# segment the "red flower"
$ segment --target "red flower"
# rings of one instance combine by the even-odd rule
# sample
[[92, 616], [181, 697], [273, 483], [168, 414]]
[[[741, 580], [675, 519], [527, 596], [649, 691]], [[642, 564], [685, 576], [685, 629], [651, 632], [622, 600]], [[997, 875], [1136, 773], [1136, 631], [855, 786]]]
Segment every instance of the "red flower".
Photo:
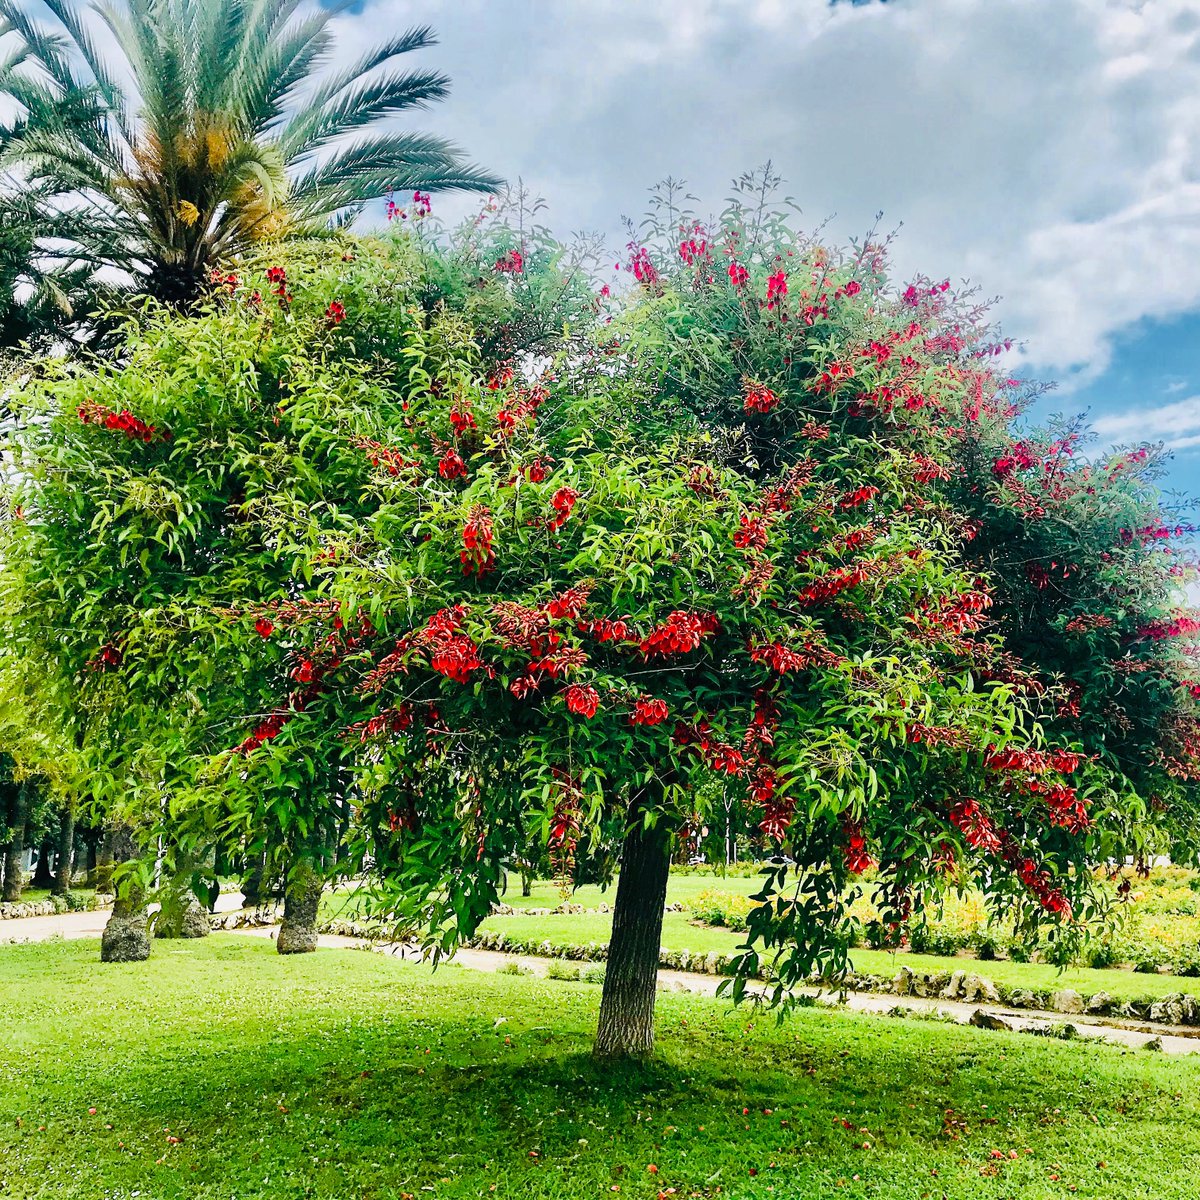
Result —
[[328, 305], [325, 315], [330, 324], [335, 326], [339, 324], [345, 319], [346, 311], [343, 305], [337, 301], [333, 301]]
[[264, 639], [270, 638], [274, 630], [274, 626], [272, 622], [265, 617], [260, 617], [256, 622], [254, 627], [256, 632]]
[[744, 395], [744, 410], [748, 412], [753, 411], [768, 413], [779, 405], [779, 397], [769, 388], [746, 381]]
[[781, 270], [770, 275], [767, 282], [767, 294], [768, 308], [773, 308], [788, 292], [788, 286], [785, 273]]
[[569, 486], [565, 486], [558, 489], [551, 498], [551, 504], [555, 511], [555, 516], [547, 522], [547, 527], [552, 530], [560, 528], [568, 520], [579, 497], [579, 493]]
[[413, 205], [414, 217], [422, 217], [431, 213], [431, 199], [429, 194], [418, 191], [414, 191], [413, 196]]
[[599, 696], [595, 688], [588, 685], [571, 684], [563, 693], [567, 709], [574, 714], [580, 715], [587, 719], [593, 718], [599, 707]]
[[629, 719], [631, 724], [653, 726], [661, 723], [667, 719], [669, 714], [667, 704], [661, 699], [645, 697], [640, 697], [635, 701], [634, 710]]
[[451, 449], [446, 451], [439, 463], [438, 470], [441, 477], [448, 480], [466, 476], [467, 470], [465, 463], [457, 451]]
[[736, 262], [731, 262], [728, 269], [728, 277], [733, 287], [739, 289], [746, 285], [749, 278], [749, 272], [746, 267]]
[[862, 290], [860, 284], [856, 281], [852, 280], [845, 285], [844, 290], [845, 295], [852, 297], [857, 295]]
[[493, 266], [493, 270], [499, 273], [507, 273], [515, 275], [523, 273], [523, 256], [519, 249], [514, 249], [497, 259]]

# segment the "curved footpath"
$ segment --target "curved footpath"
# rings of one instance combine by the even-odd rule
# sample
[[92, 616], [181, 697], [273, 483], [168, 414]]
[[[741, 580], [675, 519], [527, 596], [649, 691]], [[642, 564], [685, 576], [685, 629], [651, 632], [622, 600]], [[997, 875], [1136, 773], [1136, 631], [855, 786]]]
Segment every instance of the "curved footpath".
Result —
[[[918, 1014], [942, 1014], [962, 1024], [981, 1024], [985, 1027], [1053, 1033], [1070, 1023], [1081, 1039], [1103, 1041], [1135, 1049], [1157, 1040], [1164, 1052], [1172, 1054], [1200, 1054], [1200, 1028], [1192, 1035], [1180, 1033], [1178, 1027], [1150, 1023], [1128, 1024], [1084, 1015], [1064, 1019], [1061, 1013], [1009, 1009], [1002, 1005], [980, 1005], [929, 998], [872, 993], [846, 992], [844, 1006], [850, 1010], [884, 1015], [902, 1009]], [[99, 937], [110, 914], [106, 909], [24, 918], [0, 923], [0, 944]], [[462, 947], [452, 960], [467, 969], [493, 972], [514, 961], [533, 974], [545, 976], [552, 959]], [[368, 950], [408, 960], [419, 960], [419, 953], [410, 945], [399, 943], [373, 943], [349, 937], [322, 934], [319, 938], [320, 948]], [[658, 974], [660, 988], [714, 996], [721, 981], [718, 977], [661, 968]], [[229, 931], [238, 936], [275, 937], [277, 926], [248, 926]], [[217, 912], [237, 911], [242, 897], [227, 893], [218, 899]], [[839, 995], [806, 988], [806, 993], [831, 1006], [840, 1004]]]

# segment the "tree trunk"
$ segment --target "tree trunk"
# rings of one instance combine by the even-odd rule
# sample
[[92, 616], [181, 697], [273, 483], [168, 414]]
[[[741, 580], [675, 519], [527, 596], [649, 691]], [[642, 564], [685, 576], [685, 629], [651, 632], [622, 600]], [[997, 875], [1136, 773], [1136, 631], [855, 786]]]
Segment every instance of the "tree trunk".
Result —
[[[151, 943], [147, 926], [146, 898], [142, 887], [132, 879], [126, 879], [115, 899], [111, 915], [102, 934], [101, 962], [133, 962], [147, 960], [151, 951]], [[123, 862], [134, 860], [137, 851], [131, 831], [123, 826], [109, 830], [106, 842], [111, 858]], [[111, 888], [111, 864], [108, 883]]]
[[52, 888], [54, 883], [54, 873], [52, 869], [52, 862], [54, 850], [54, 839], [48, 836], [41, 841], [38, 851], [38, 856], [31, 883], [32, 888], [48, 890]]
[[11, 903], [19, 901], [24, 883], [22, 865], [28, 801], [27, 783], [23, 781], [11, 790], [8, 821], [11, 831], [10, 840], [6, 849], [3, 888], [3, 901]]
[[257, 908], [264, 900], [263, 890], [265, 870], [265, 853], [260, 853], [255, 857], [246, 861], [246, 871], [242, 878], [241, 887], [243, 898], [243, 906]]
[[277, 938], [277, 949], [280, 954], [306, 953], [317, 949], [317, 934], [316, 925], [323, 880], [310, 859], [306, 858], [295, 863], [285, 884], [284, 915]]
[[97, 884], [98, 876], [98, 844], [95, 836], [89, 836], [84, 840], [85, 853], [86, 885], [95, 889]]
[[663, 815], [648, 830], [642, 821], [642, 805], [635, 803], [622, 853], [594, 1055], [600, 1058], [648, 1057], [653, 1051], [653, 1022], [662, 926], [669, 870], [671, 831]]
[[73, 810], [67, 804], [61, 811], [57, 859], [52, 887], [52, 892], [58, 896], [70, 891], [73, 875], [73, 859], [75, 836], [75, 823]]
[[112, 888], [112, 874], [114, 862], [114, 831], [106, 825], [101, 831], [94, 875], [95, 879], [94, 884], [97, 894], [111, 894]]
[[532, 894], [532, 887], [533, 879], [532, 875], [522, 872], [521, 877], [521, 894], [523, 898], [529, 898]]

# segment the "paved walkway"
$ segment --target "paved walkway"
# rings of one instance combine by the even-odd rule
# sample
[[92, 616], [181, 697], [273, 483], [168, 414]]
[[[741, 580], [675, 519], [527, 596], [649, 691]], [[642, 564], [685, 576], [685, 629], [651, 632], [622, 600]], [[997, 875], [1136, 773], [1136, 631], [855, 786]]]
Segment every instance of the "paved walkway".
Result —
[[[985, 1006], [982, 1011], [1007, 1023], [1015, 1030], [1056, 1028], [1070, 1022], [1082, 1038], [1138, 1048], [1158, 1038], [1164, 1052], [1172, 1054], [1200, 1054], [1200, 1029], [1182, 1034], [1179, 1027], [1153, 1024], [1119, 1024], [1088, 1016], [1065, 1016], [1059, 1013], [1008, 1009], [1002, 1006]], [[38, 942], [58, 938], [99, 938], [110, 912], [106, 909], [0, 921], [0, 943]], [[845, 1008], [882, 1015], [900, 1008], [916, 1013], [941, 1013], [967, 1025], [982, 1006], [929, 998], [853, 992], [846, 994]], [[454, 961], [467, 968], [491, 973], [515, 960], [534, 975], [546, 975], [551, 959], [464, 948], [455, 953]], [[368, 949], [397, 958], [417, 961], [420, 956], [414, 947], [400, 943], [372, 943], [338, 935], [320, 935], [319, 946], [326, 949]], [[715, 996], [720, 979], [715, 976], [662, 969], [658, 973], [659, 988]], [[216, 908], [219, 913], [240, 909], [242, 896], [234, 893], [220, 896]], [[274, 937], [278, 927], [245, 927], [231, 932], [239, 936]], [[824, 1004], [838, 1004], [837, 996], [812, 990], [808, 992]]]
[[[99, 938], [111, 912], [110, 908], [4, 920], [0, 921], [0, 944], [9, 943], [36, 942], [55, 939]], [[228, 893], [218, 897], [216, 911], [223, 912], [240, 909], [242, 905], [241, 893]]]

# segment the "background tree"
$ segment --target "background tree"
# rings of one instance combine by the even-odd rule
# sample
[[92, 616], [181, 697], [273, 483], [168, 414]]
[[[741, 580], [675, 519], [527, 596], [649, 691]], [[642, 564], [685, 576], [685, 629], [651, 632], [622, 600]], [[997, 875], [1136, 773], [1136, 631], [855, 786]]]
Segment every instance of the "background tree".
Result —
[[[117, 269], [159, 299], [188, 305], [200, 295], [218, 261], [285, 232], [310, 231], [353, 216], [362, 202], [396, 190], [495, 190], [496, 178], [463, 162], [454, 146], [431, 136], [380, 130], [379, 122], [444, 98], [449, 80], [435, 72], [398, 70], [397, 59], [435, 43], [426, 26], [393, 35], [343, 71], [315, 72], [332, 47], [330, 6], [300, 15], [293, 0], [138, 0], [80, 8], [69, 0], [45, 0], [55, 24], [40, 22], [20, 0], [3, 0], [0, 17], [10, 37], [0, 87], [14, 109], [0, 130], [0, 165], [37, 188], [37, 213], [20, 201], [21, 181], [6, 203], [23, 217], [42, 214], [45, 224], [33, 230], [37, 273], [61, 306], [81, 270]], [[12, 235], [28, 261], [30, 226], [26, 219]], [[37, 315], [23, 310], [12, 336]]]

